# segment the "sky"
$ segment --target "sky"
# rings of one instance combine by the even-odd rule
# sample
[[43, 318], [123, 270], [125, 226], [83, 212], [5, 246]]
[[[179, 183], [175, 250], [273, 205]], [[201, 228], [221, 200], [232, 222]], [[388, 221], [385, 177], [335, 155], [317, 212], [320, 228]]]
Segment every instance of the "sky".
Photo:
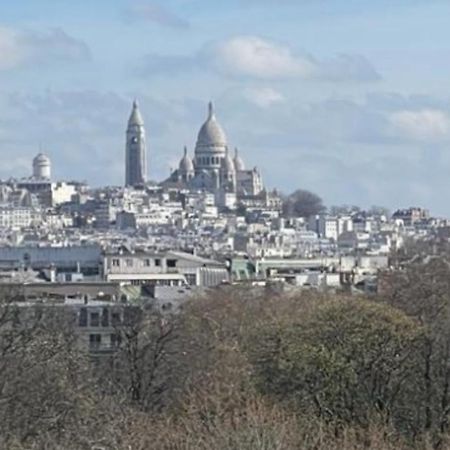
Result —
[[152, 0], [24, 0], [19, 2], [0, 2], [0, 179], [31, 175], [31, 159], [41, 150], [50, 156], [55, 179], [85, 180], [92, 186], [123, 184], [124, 175], [125, 130], [133, 99], [137, 97], [146, 124], [150, 179], [164, 180], [182, 157], [184, 144], [192, 156], [198, 131], [206, 117], [208, 101], [212, 100], [231, 147], [238, 147], [247, 167], [259, 167], [267, 186], [288, 193], [300, 188], [318, 193], [327, 205], [382, 205], [392, 209], [415, 205], [429, 208], [435, 215], [450, 216], [450, 11], [449, 0]]

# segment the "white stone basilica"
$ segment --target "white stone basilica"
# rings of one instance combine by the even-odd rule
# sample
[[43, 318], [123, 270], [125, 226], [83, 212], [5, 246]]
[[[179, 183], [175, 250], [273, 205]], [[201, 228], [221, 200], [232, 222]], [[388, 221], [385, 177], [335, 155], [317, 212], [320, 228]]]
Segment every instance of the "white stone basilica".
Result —
[[247, 170], [236, 148], [234, 158], [231, 157], [228, 147], [226, 135], [222, 127], [217, 120], [214, 109], [213, 104], [209, 103], [207, 120], [202, 126], [199, 132], [195, 149], [195, 155], [193, 160], [189, 157], [186, 146], [178, 168], [165, 183], [173, 183], [182, 184], [190, 189], [211, 191], [216, 194], [223, 193], [233, 193], [239, 197], [246, 196], [258, 196], [264, 189], [261, 176], [257, 168]]

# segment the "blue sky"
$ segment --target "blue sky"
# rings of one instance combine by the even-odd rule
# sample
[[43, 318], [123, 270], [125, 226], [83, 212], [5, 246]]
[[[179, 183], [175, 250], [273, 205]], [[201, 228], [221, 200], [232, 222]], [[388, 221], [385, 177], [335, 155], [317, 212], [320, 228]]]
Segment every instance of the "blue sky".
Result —
[[162, 180], [177, 164], [185, 144], [192, 154], [197, 132], [205, 117], [207, 100], [213, 100], [232, 147], [238, 146], [248, 167], [259, 166], [267, 185], [288, 192], [300, 187], [321, 194], [327, 204], [385, 205], [391, 208], [420, 204], [437, 214], [450, 216], [450, 97], [450, 2], [442, 0], [235, 0], [209, 2], [202, 0], [31, 0], [19, 2], [3, 2], [0, 6], [0, 148], [3, 156], [0, 177], [29, 175], [31, 159], [41, 146], [52, 158], [55, 178], [86, 179], [91, 185], [123, 183], [124, 130], [133, 97], [138, 97], [146, 124], [149, 146], [149, 171], [153, 179]]

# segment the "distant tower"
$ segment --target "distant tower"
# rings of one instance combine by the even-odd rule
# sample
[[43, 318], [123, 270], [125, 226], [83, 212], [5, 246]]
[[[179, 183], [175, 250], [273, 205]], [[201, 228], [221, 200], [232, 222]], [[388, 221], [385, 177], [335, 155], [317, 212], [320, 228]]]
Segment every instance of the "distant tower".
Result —
[[33, 160], [33, 178], [37, 179], [41, 179], [49, 180], [51, 177], [51, 164], [50, 160], [47, 156], [40, 152]]
[[125, 186], [133, 186], [144, 183], [146, 182], [147, 176], [146, 142], [145, 135], [144, 123], [136, 100], [135, 99], [129, 120], [126, 135], [126, 159], [125, 163], [126, 167], [125, 182]]

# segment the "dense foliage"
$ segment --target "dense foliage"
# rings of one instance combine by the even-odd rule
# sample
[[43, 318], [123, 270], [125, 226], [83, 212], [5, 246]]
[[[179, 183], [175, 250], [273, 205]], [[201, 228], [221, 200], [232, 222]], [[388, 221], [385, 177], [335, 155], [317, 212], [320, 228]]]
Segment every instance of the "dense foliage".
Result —
[[306, 190], [298, 189], [286, 197], [283, 202], [283, 215], [286, 217], [301, 217], [306, 218], [325, 212], [326, 209], [321, 198], [316, 194]]

